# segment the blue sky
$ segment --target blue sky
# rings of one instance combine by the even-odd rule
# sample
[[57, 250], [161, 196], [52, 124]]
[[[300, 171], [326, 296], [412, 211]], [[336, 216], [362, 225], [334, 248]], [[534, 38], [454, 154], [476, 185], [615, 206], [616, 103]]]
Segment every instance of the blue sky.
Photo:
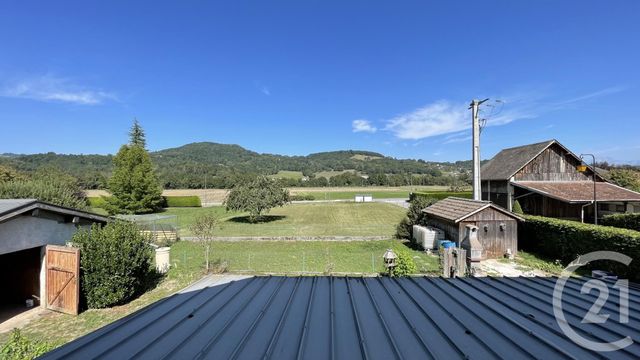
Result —
[[256, 151], [291, 155], [342, 149], [373, 150], [395, 157], [445, 161], [470, 158], [468, 102], [473, 98], [501, 99], [485, 109], [487, 125], [482, 134], [483, 158], [490, 157], [502, 148], [556, 138], [576, 152], [594, 152], [601, 160], [640, 163], [640, 121], [636, 107], [640, 92], [639, 1], [437, 1], [276, 1], [143, 1], [67, 2], [4, 1], [0, 6], [0, 152], [114, 153], [123, 141], [133, 118], [137, 116], [147, 132], [149, 148], [157, 150], [196, 141], [235, 143]]

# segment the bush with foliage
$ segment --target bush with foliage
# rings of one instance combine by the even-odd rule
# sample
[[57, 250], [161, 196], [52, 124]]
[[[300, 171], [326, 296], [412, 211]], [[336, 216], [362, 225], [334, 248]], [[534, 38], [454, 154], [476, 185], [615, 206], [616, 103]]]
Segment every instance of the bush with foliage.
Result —
[[418, 196], [410, 200], [410, 206], [406, 215], [396, 227], [396, 237], [400, 239], [412, 239], [412, 229], [413, 225], [426, 225], [426, 218], [422, 210], [438, 201], [438, 199], [428, 197]]
[[609, 179], [618, 185], [635, 191], [640, 191], [640, 171], [635, 170], [631, 169], [613, 169], [609, 171], [608, 176]]
[[634, 259], [628, 267], [611, 261], [599, 262], [594, 265], [601, 269], [613, 272], [634, 281], [640, 280], [640, 262], [636, 261], [640, 258], [640, 232], [631, 230], [583, 223], [573, 221], [534, 216], [525, 216], [526, 221], [519, 226], [519, 248], [533, 252], [540, 253], [545, 256], [561, 260], [563, 264], [568, 264], [579, 256], [590, 252], [606, 250], [622, 253]]
[[523, 215], [524, 213], [522, 208], [521, 205], [517, 199], [514, 203], [513, 207], [512, 212], [516, 214]]
[[87, 200], [83, 190], [80, 187], [76, 179], [58, 170], [51, 168], [47, 168], [37, 172], [32, 179], [17, 178], [10, 181], [0, 182], [0, 198], [5, 199], [36, 199], [57, 205], [83, 210], [87, 209]]
[[397, 256], [396, 262], [396, 266], [393, 271], [393, 276], [407, 276], [418, 272], [418, 268], [413, 258], [411, 253], [407, 250], [401, 247], [397, 247], [394, 251], [398, 257]]
[[279, 182], [263, 176], [259, 176], [253, 181], [239, 185], [230, 192], [225, 201], [226, 211], [244, 211], [249, 212], [249, 219], [252, 223], [258, 221], [260, 217], [274, 207], [282, 206], [290, 202], [289, 190], [283, 188]]
[[150, 238], [142, 234], [134, 223], [122, 221], [115, 221], [103, 227], [95, 223], [90, 229], [83, 229], [77, 232], [71, 239], [73, 245], [80, 248], [81, 285], [82, 293], [89, 308], [103, 308], [124, 303], [143, 291], [146, 280], [150, 274], [151, 266], [151, 255]]
[[296, 195], [291, 195], [290, 198], [291, 201], [311, 201], [315, 200], [315, 196], [314, 196], [310, 194], [298, 194]]
[[640, 231], [640, 213], [628, 213], [626, 214], [613, 214], [604, 216], [602, 220], [601, 224], [605, 226], [610, 226]]
[[55, 345], [46, 342], [29, 339], [29, 338], [23, 335], [19, 329], [15, 329], [11, 332], [9, 340], [0, 348], [0, 358], [7, 360], [23, 360], [34, 359], [50, 351], [55, 348]]
[[450, 197], [468, 198], [472, 198], [472, 192], [453, 192], [444, 191], [440, 192], [411, 192], [409, 199], [411, 202], [413, 199], [421, 197], [426, 198], [432, 198], [437, 200], [441, 200]]
[[165, 207], [200, 207], [202, 206], [200, 198], [197, 196], [164, 196]]

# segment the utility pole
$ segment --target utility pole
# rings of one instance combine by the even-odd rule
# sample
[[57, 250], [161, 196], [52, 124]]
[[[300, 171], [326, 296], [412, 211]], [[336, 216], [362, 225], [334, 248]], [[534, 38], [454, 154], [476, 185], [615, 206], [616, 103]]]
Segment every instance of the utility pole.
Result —
[[473, 99], [470, 105], [470, 109], [472, 110], [472, 149], [473, 171], [473, 200], [482, 200], [481, 185], [480, 162], [480, 124], [478, 116], [480, 105], [490, 99], [478, 100]]

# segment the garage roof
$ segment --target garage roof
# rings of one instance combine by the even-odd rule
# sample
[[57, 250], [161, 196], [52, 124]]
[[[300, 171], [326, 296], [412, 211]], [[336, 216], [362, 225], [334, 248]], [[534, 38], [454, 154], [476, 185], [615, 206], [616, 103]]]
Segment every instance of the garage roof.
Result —
[[640, 307], [640, 292], [634, 288], [630, 289], [629, 323], [617, 322], [618, 290], [608, 283], [610, 297], [601, 312], [613, 314], [605, 324], [581, 323], [582, 319], [598, 297], [593, 294], [581, 294], [580, 290], [587, 279], [569, 278], [562, 298], [566, 319], [577, 333], [595, 341], [604, 342], [629, 336], [636, 341], [626, 349], [600, 355], [577, 345], [562, 333], [554, 317], [552, 300], [555, 278], [445, 278], [256, 277], [216, 286], [194, 289], [167, 298], [46, 354], [43, 359], [135, 358], [140, 359], [293, 359], [374, 359], [531, 358], [554, 359], [563, 358], [590, 359], [606, 357], [640, 358]]
[[40, 209], [64, 215], [75, 216], [92, 221], [105, 223], [109, 221], [109, 218], [104, 216], [80, 210], [60, 206], [36, 200], [37, 199], [0, 199], [0, 222], [6, 221], [30, 211]]
[[[517, 182], [512, 182], [512, 184], [527, 190], [560, 200], [564, 202], [575, 203], [589, 202], [593, 201], [593, 188], [594, 184], [592, 181], [566, 182], [534, 181], [521, 181]], [[596, 197], [598, 201], [618, 201], [622, 202], [631, 201], [640, 202], [640, 193], [629, 190], [610, 183], [602, 182], [596, 182]]]

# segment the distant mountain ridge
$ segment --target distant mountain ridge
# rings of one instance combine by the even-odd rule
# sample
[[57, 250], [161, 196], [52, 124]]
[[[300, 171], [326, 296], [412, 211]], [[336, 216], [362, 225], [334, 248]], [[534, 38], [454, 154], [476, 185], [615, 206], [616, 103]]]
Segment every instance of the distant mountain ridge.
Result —
[[[211, 142], [196, 142], [173, 148], [156, 151], [150, 153], [157, 167], [160, 178], [164, 186], [170, 188], [181, 187], [185, 188], [202, 187], [206, 176], [211, 181], [223, 175], [262, 174], [266, 175], [275, 174], [281, 171], [300, 171], [307, 177], [313, 177], [316, 172], [354, 170], [362, 174], [429, 174], [435, 177], [448, 173], [468, 170], [471, 162], [465, 161], [453, 163], [406, 159], [395, 159], [376, 152], [355, 150], [343, 150], [314, 153], [304, 156], [291, 156], [253, 152], [235, 144], [223, 144]], [[8, 165], [25, 172], [31, 172], [45, 166], [55, 166], [77, 177], [88, 187], [98, 187], [111, 172], [113, 155], [96, 155], [58, 154], [50, 152], [41, 154], [5, 154], [0, 157], [0, 164]]]

